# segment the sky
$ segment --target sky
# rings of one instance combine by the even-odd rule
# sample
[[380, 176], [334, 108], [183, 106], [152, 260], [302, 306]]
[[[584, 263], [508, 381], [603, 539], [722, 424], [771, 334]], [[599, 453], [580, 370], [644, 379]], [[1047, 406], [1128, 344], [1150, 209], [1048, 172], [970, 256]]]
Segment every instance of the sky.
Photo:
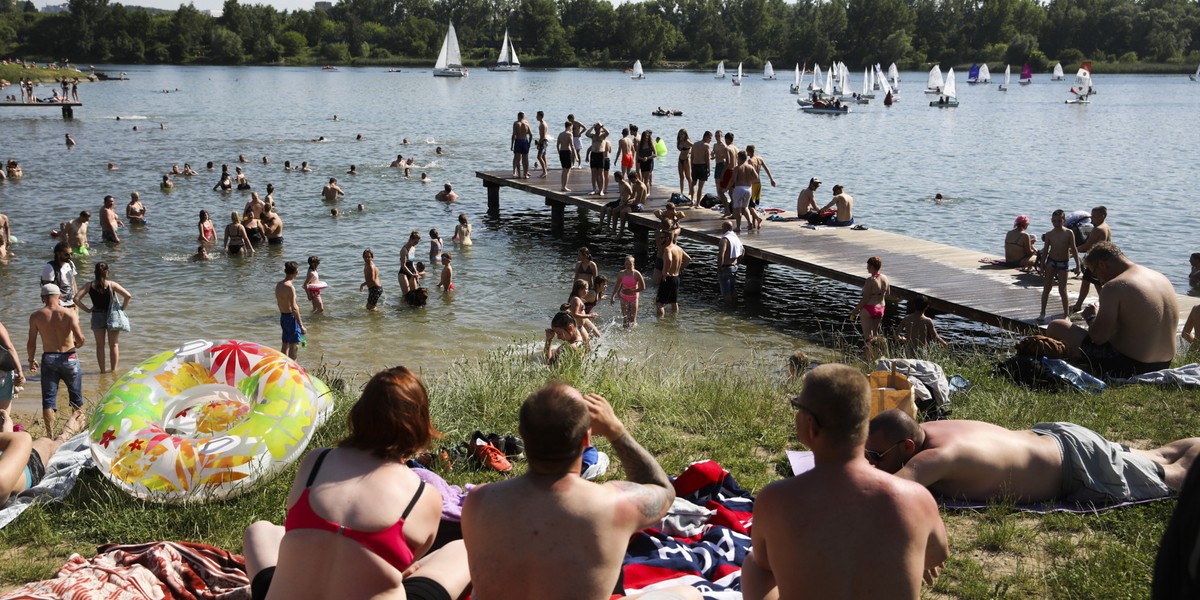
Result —
[[[260, 4], [272, 5], [281, 11], [310, 10], [314, 5], [314, 0], [239, 0], [240, 3], [249, 5]], [[179, 0], [108, 0], [112, 3], [120, 3], [127, 6], [140, 6], [173, 10], [188, 2]], [[197, 9], [203, 11], [215, 11], [219, 13], [225, 0], [191, 0]], [[49, 5], [65, 4], [66, 0], [34, 0], [34, 4], [39, 8]], [[627, 0], [609, 0], [614, 5], [620, 4]], [[331, 0], [335, 5], [337, 0]]]

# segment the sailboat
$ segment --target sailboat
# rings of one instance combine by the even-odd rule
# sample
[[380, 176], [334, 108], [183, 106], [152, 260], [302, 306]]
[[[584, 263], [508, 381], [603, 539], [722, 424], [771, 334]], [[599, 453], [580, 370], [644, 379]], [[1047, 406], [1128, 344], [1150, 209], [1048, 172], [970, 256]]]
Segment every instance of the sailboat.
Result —
[[741, 86], [743, 77], [743, 64], [739, 63], [737, 75], [733, 78], [732, 82], [734, 86]]
[[453, 24], [450, 21], [447, 33], [442, 45], [433, 73], [435, 77], [466, 77], [468, 73], [467, 69], [463, 67], [459, 45]]
[[1053, 81], [1061, 81], [1065, 79], [1063, 69], [1061, 63], [1056, 63], [1053, 69], [1053, 73], [1052, 78]]
[[802, 87], [803, 72], [800, 65], [796, 65], [795, 72], [794, 81], [790, 88], [791, 94], [800, 94]]
[[979, 73], [978, 83], [985, 83], [990, 83], [990, 70], [986, 63], [981, 65]]
[[771, 62], [767, 61], [765, 65], [764, 69], [763, 80], [775, 80], [776, 76]]
[[878, 81], [881, 86], [881, 90], [884, 96], [884, 105], [889, 106], [899, 100], [899, 96], [898, 91], [893, 90], [885, 76], [884, 78], [881, 70]]
[[1011, 79], [1011, 66], [1006, 64], [1004, 83], [998, 86], [999, 91], [1008, 91], [1008, 87], [1010, 83]]
[[500, 53], [496, 64], [488, 68], [489, 71], [496, 71], [511, 72], [518, 71], [520, 67], [520, 62], [516, 53], [515, 48], [510, 39], [506, 28]]
[[1022, 85], [1028, 85], [1032, 83], [1032, 75], [1030, 67], [1028, 63], [1025, 63], [1022, 72], [1020, 76], [1019, 83]]
[[833, 83], [833, 72], [836, 67], [835, 65], [831, 65], [830, 69], [826, 73], [826, 78], [822, 90], [824, 96], [833, 96], [835, 89]]
[[714, 78], [719, 79], [725, 79], [726, 75], [725, 70], [725, 64], [722, 60], [717, 67], [716, 73]]
[[847, 85], [848, 71], [843, 63], [839, 63], [839, 73], [837, 83], [834, 88], [835, 92], [835, 95], [841, 96], [848, 95]]
[[1196, 81], [1200, 80], [1200, 66], [1198, 66], [1195, 74], [1189, 76], [1191, 81]]
[[941, 94], [944, 84], [939, 65], [935, 65], [929, 72], [927, 82], [926, 94], [937, 95]]
[[637, 59], [633, 65], [631, 75], [631, 79], [638, 80], [643, 80], [647, 77], [645, 77], [642, 65], [640, 59]]
[[970, 68], [968, 76], [967, 83], [972, 85], [978, 83], [979, 83], [979, 79], [980, 69], [979, 65], [973, 63]]
[[938, 100], [929, 102], [930, 107], [948, 108], [960, 106], [956, 96], [955, 76], [952, 66], [948, 71], [943, 91]]
[[864, 69], [863, 82], [863, 92], [857, 95], [856, 99], [858, 104], [869, 104], [870, 100], [875, 95], [867, 93], [871, 90], [870, 84], [869, 69]]
[[1090, 62], [1085, 62], [1077, 72], [1075, 80], [1070, 92], [1075, 95], [1074, 99], [1066, 101], [1067, 104], [1086, 104], [1090, 103], [1090, 97], [1096, 93], [1092, 83], [1090, 71]]
[[821, 77], [822, 73], [820, 68], [819, 63], [814, 65], [813, 76], [813, 80], [810, 84], [808, 88], [811, 91], [822, 91], [820, 86], [822, 81]]
[[876, 62], [871, 71], [872, 91], [878, 91], [882, 89], [882, 87], [876, 77], [882, 78], [882, 73], [881, 66]]
[[890, 64], [887, 75], [893, 90], [894, 95], [898, 95], [900, 90], [900, 79], [898, 70], [896, 65], [894, 62]]

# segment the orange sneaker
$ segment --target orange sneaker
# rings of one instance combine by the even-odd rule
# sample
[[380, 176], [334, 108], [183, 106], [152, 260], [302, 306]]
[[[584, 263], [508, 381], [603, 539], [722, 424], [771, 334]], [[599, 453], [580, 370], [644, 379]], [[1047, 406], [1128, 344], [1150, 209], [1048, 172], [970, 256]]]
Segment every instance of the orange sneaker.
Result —
[[484, 466], [495, 470], [502, 473], [506, 473], [512, 470], [512, 465], [502, 452], [498, 448], [482, 439], [476, 439], [471, 446], [471, 454]]

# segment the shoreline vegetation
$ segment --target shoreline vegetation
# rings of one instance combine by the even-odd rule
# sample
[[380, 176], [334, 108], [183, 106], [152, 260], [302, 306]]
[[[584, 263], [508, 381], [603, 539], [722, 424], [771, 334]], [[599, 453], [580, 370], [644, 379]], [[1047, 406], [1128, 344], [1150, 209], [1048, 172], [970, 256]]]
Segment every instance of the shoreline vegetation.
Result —
[[905, 70], [926, 71], [930, 65], [1030, 65], [1035, 73], [1047, 73], [1056, 62], [1071, 70], [1087, 59], [1097, 72], [1191, 73], [1200, 61], [1200, 4], [1183, 0], [1150, 3], [1116, 0], [1100, 5], [1074, 0], [999, 0], [987, 4], [877, 0], [821, 2], [685, 0], [675, 3], [652, 0], [614, 4], [607, 0], [503, 0], [497, 3], [401, 0], [381, 3], [339, 1], [326, 8], [282, 12], [271, 6], [226, 0], [218, 13], [203, 12], [186, 3], [175, 10], [152, 9], [100, 0], [69, 0], [67, 12], [40, 13], [31, 2], [0, 0], [0, 56], [113, 64], [245, 64], [426, 66], [438, 55], [448, 22], [454, 21], [466, 66], [493, 65], [507, 30], [525, 67], [627, 68], [637, 59], [647, 67], [683, 67], [708, 70], [720, 60], [757, 69], [769, 59], [780, 69], [799, 63], [896, 64]]
[[[787, 379], [785, 361], [791, 349], [755, 348], [756, 356], [742, 365], [725, 365], [711, 357], [686, 357], [682, 349], [658, 348], [641, 356], [605, 355], [567, 358], [551, 369], [536, 362], [525, 348], [511, 344], [479, 358], [462, 359], [445, 372], [427, 376], [433, 421], [445, 437], [434, 444], [454, 446], [475, 430], [514, 433], [519, 405], [526, 395], [554, 377], [607, 398], [647, 450], [654, 454], [669, 474], [678, 474], [694, 460], [715, 459], [752, 492], [790, 473], [785, 450], [801, 448], [794, 435], [794, 415], [786, 400], [798, 392], [798, 380]], [[1159, 540], [1177, 501], [1173, 499], [1095, 515], [1017, 513], [1003, 502], [983, 511], [941, 511], [950, 535], [951, 558], [930, 596], [975, 599], [1002, 597], [1148, 597]], [[255, 520], [283, 521], [286, 497], [299, 460], [282, 473], [233, 500], [171, 507], [138, 501], [109, 483], [95, 470], [86, 471], [65, 502], [34, 506], [0, 532], [0, 549], [8, 559], [0, 563], [0, 589], [51, 577], [73, 551], [90, 558], [99, 544], [157, 541], [200, 541], [240, 553], [242, 529]], [[977, 419], [1021, 429], [1043, 421], [1072, 421], [1137, 447], [1151, 447], [1195, 434], [1192, 426], [1200, 420], [1200, 398], [1193, 391], [1145, 386], [1112, 386], [1102, 395], [1029, 391], [993, 374], [994, 364], [1006, 350], [978, 348], [968, 353], [935, 351], [928, 358], [942, 365], [947, 375], [961, 374], [973, 384], [953, 397], [953, 418]], [[316, 435], [310, 448], [332, 445], [345, 434], [345, 415], [370, 374], [320, 368], [312, 370], [337, 393], [335, 413]], [[450, 472], [438, 471], [453, 485], [502, 479], [499, 473], [471, 469], [460, 460]], [[833, 350], [831, 357], [867, 371], [869, 367], [854, 356]], [[605, 478], [624, 477], [615, 463]], [[526, 463], [517, 460], [514, 474], [523, 473]], [[612, 452], [601, 439], [600, 450]]]

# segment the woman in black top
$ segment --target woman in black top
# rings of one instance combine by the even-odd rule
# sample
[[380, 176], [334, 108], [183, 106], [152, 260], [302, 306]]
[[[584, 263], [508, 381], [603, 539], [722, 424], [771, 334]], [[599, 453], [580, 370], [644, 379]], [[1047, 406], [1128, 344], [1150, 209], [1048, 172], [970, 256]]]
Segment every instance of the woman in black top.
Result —
[[[83, 311], [91, 314], [91, 328], [95, 336], [97, 361], [101, 373], [106, 372], [105, 350], [106, 344], [111, 358], [111, 370], [115, 372], [118, 368], [119, 356], [118, 342], [121, 329], [108, 329], [108, 318], [112, 303], [119, 296], [121, 300], [121, 309], [125, 310], [133, 296], [123, 286], [109, 279], [109, 265], [105, 262], [100, 262], [95, 267], [95, 278], [82, 286], [75, 296], [75, 302]], [[90, 299], [91, 307], [84, 305], [80, 300], [86, 295]]]

